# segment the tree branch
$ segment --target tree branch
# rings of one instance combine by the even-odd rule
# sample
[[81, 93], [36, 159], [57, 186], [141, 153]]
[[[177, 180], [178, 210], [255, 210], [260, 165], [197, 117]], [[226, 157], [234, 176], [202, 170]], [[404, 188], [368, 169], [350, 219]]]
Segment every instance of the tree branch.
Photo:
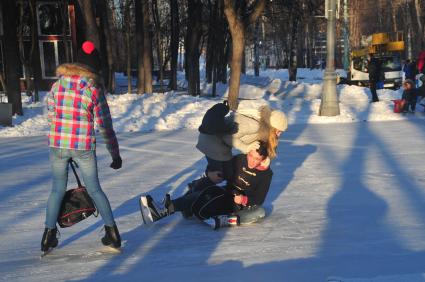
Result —
[[266, 4], [266, 0], [258, 0], [255, 5], [253, 9], [246, 22], [245, 21], [245, 26], [247, 26], [250, 24], [254, 23], [257, 19], [263, 12], [265, 8]]

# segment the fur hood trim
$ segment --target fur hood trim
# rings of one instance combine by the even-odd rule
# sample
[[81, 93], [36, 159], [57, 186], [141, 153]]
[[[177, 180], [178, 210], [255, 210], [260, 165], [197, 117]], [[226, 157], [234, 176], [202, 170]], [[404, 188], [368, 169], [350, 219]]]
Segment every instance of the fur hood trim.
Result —
[[270, 124], [270, 119], [271, 113], [272, 111], [270, 107], [265, 105], [266, 106], [261, 106], [259, 109], [260, 118], [259, 123], [260, 125], [258, 135], [259, 135], [259, 139], [267, 143], [268, 139], [270, 132], [271, 125]]
[[61, 65], [57, 67], [56, 71], [56, 75], [59, 76], [74, 76], [76, 75], [81, 77], [85, 77], [93, 80], [98, 84], [102, 84], [102, 80], [101, 76], [100, 76], [87, 67], [81, 64], [75, 63], [67, 63]]

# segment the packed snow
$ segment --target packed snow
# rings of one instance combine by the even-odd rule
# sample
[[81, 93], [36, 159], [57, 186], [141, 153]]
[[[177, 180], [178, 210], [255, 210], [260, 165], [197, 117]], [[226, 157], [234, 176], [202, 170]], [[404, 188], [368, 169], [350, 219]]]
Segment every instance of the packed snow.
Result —
[[[99, 136], [98, 157], [99, 175], [103, 189], [109, 198], [124, 244], [122, 254], [102, 253], [100, 239], [103, 235], [101, 218], [92, 217], [70, 228], [62, 229], [58, 248], [45, 258], [39, 259], [45, 207], [51, 184], [50, 167], [46, 142], [47, 124], [44, 101], [35, 104], [28, 101], [24, 104], [24, 117], [13, 117], [14, 127], [0, 129], [0, 235], [0, 281], [264, 281], [393, 282], [398, 281], [425, 282], [425, 178], [423, 170], [425, 155], [425, 126], [420, 106], [417, 113], [402, 115], [393, 113], [391, 100], [400, 98], [402, 90], [379, 90], [380, 102], [370, 104], [369, 89], [355, 86], [338, 85], [341, 116], [320, 118], [317, 114], [320, 103], [322, 70], [299, 70], [299, 82], [288, 82], [287, 70], [266, 70], [258, 78], [249, 74], [242, 78], [240, 111], [247, 110], [266, 104], [284, 111], [288, 115], [290, 126], [280, 139], [277, 158], [272, 162], [273, 180], [265, 205], [267, 217], [260, 223], [215, 231], [195, 219], [185, 220], [177, 213], [148, 227], [143, 225], [138, 206], [139, 195], [148, 193], [158, 200], [170, 192], [173, 198], [184, 194], [187, 183], [202, 174], [206, 164], [202, 154], [195, 149], [198, 127], [205, 111], [225, 97], [227, 88], [220, 84], [217, 98], [210, 97], [211, 85], [202, 84], [202, 97], [190, 97], [180, 91], [147, 95], [125, 94], [107, 95], [123, 157], [123, 169], [116, 171], [109, 168], [111, 160]], [[69, 187], [76, 186], [75, 180], [69, 175]]]
[[[274, 108], [280, 109], [286, 113], [290, 124], [335, 123], [400, 120], [412, 119], [413, 117], [393, 113], [393, 100], [401, 98], [402, 90], [392, 90], [386, 89], [378, 90], [380, 102], [376, 103], [370, 103], [370, 92], [368, 88], [346, 85], [338, 85], [337, 90], [339, 98], [340, 115], [333, 117], [318, 116], [322, 92], [322, 70], [298, 69], [299, 80], [295, 82], [288, 81], [288, 70], [265, 70], [260, 77], [255, 77], [252, 73], [242, 76], [240, 91], [240, 110], [252, 109], [267, 104]], [[149, 95], [125, 94], [107, 96], [116, 132], [145, 132], [184, 129], [197, 129], [201, 122], [203, 115], [208, 108], [227, 97], [228, 89], [227, 85], [217, 84], [217, 97], [211, 97], [212, 85], [202, 82], [201, 97], [188, 96], [184, 91], [173, 91]], [[48, 130], [45, 102], [46, 93], [41, 93], [41, 102], [31, 103], [30, 97], [24, 97], [24, 116], [13, 116], [13, 127], [0, 127], [0, 137], [34, 136], [45, 135]], [[127, 82], [125, 77], [118, 76], [119, 89], [123, 89]], [[418, 105], [418, 112], [423, 111], [423, 107]], [[416, 117], [422, 118], [422, 114], [418, 113]]]

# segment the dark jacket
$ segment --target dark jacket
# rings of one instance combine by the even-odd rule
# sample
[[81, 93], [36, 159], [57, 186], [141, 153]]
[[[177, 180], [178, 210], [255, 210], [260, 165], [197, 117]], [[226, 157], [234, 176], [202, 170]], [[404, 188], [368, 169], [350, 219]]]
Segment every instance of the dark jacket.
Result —
[[199, 128], [199, 132], [206, 134], [212, 135], [221, 134], [231, 134], [234, 129], [234, 123], [230, 122], [230, 123], [226, 121], [225, 117], [229, 112], [229, 108], [227, 103], [218, 103], [209, 109], [208, 109], [204, 116], [201, 124]]
[[368, 65], [369, 79], [370, 82], [377, 82], [380, 80], [381, 74], [381, 65], [379, 60], [375, 58], [372, 58], [369, 63]]
[[233, 194], [239, 195], [240, 194], [247, 196], [248, 199], [247, 206], [262, 205], [264, 202], [270, 186], [273, 173], [269, 166], [266, 170], [249, 169], [247, 161], [247, 154], [241, 154], [233, 157], [234, 174], [233, 178], [227, 186], [226, 189]]
[[412, 88], [414, 89], [404, 90], [402, 94], [402, 99], [404, 99], [410, 102], [416, 101], [417, 95], [417, 90], [419, 89], [416, 89]]

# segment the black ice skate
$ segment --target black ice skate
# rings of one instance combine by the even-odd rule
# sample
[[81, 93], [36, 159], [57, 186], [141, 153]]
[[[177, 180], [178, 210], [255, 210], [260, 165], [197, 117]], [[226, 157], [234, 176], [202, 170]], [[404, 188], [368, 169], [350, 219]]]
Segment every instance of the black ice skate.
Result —
[[160, 219], [169, 215], [170, 213], [168, 210], [168, 206], [170, 205], [171, 201], [170, 195], [168, 194], [167, 193], [164, 199], [161, 203], [156, 202], [150, 195], [142, 196], [141, 197], [139, 202], [143, 221], [146, 224], [152, 223], [159, 220]]
[[57, 228], [51, 229], [45, 228], [42, 238], [41, 242], [41, 246], [42, 256], [46, 255], [48, 253], [54, 248], [58, 245], [57, 232], [58, 232]]
[[105, 225], [105, 235], [101, 240], [103, 245], [117, 249], [119, 249], [121, 246], [121, 238], [117, 227], [115, 223], [114, 226], [110, 227]]

